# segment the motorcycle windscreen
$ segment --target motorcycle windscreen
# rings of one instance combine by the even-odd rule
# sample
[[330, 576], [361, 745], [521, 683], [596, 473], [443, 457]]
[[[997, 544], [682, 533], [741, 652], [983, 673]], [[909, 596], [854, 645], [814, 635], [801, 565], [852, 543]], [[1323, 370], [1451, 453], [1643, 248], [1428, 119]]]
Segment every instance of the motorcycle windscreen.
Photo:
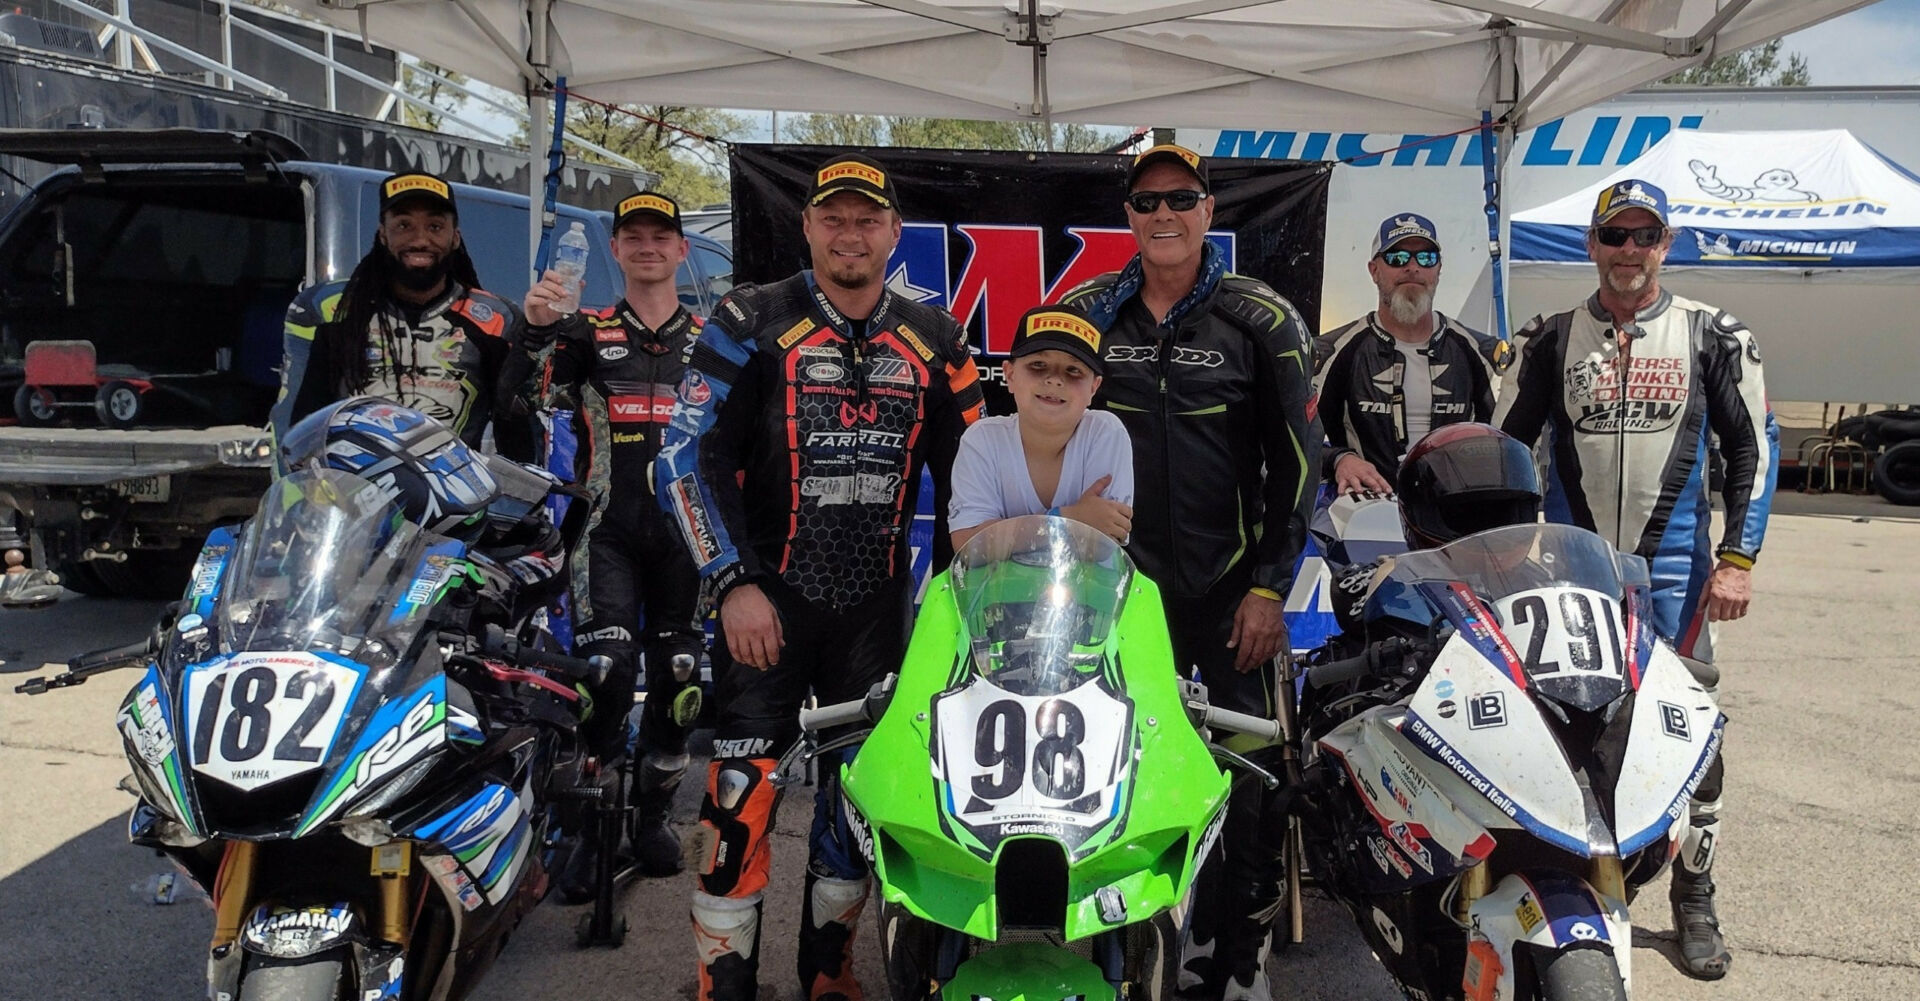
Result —
[[1058, 838], [1072, 856], [1094, 845], [1089, 839], [1124, 811], [1133, 742], [1133, 704], [1108, 649], [1132, 579], [1133, 564], [1115, 542], [1089, 527], [1066, 519], [1031, 516], [999, 522], [977, 535], [956, 556], [952, 571], [953, 592], [971, 658], [962, 682], [934, 699], [934, 747], [946, 812], [979, 843], [975, 850], [989, 857], [1005, 838], [1028, 835]]
[[[211, 616], [217, 655], [185, 669], [183, 706], [194, 772], [246, 792], [309, 773], [327, 764], [342, 736], [360, 728], [390, 694], [408, 691], [436, 672], [425, 666], [407, 670], [405, 656], [427, 617], [417, 609], [419, 567], [431, 544], [443, 541], [405, 520], [390, 495], [358, 476], [324, 468], [298, 471], [270, 485], [254, 518], [246, 525]], [[439, 576], [452, 579], [451, 564]]]
[[1613, 703], [1630, 689], [1631, 636], [1621, 602], [1628, 592], [1618, 552], [1600, 535], [1569, 525], [1528, 524], [1504, 527], [1469, 536], [1437, 549], [1410, 553], [1398, 559], [1393, 576], [1407, 581], [1460, 581], [1495, 610], [1501, 632], [1511, 646], [1534, 690], [1567, 706], [1591, 713]]

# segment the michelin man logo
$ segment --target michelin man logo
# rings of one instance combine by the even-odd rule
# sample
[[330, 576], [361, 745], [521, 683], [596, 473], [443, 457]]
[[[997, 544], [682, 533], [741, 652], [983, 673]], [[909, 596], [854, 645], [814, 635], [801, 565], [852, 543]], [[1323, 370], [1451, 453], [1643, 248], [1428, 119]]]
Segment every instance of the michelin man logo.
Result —
[[1799, 189], [1799, 179], [1792, 171], [1781, 168], [1768, 169], [1760, 173], [1751, 187], [1732, 186], [1725, 183], [1718, 176], [1718, 167], [1699, 160], [1689, 160], [1689, 167], [1695, 177], [1697, 186], [1707, 195], [1733, 202], [1782, 202], [1787, 203], [1816, 202], [1822, 200], [1817, 193]]

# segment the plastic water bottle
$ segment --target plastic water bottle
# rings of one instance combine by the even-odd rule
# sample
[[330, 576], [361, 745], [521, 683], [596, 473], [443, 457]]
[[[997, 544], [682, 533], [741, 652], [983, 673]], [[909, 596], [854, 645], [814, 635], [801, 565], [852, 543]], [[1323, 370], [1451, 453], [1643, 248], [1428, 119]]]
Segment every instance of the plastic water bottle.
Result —
[[190, 879], [176, 872], [169, 871], [154, 874], [130, 886], [130, 891], [137, 900], [154, 905], [166, 906], [181, 902], [209, 900], [206, 892]]
[[552, 262], [552, 270], [560, 275], [569, 288], [568, 298], [554, 304], [554, 309], [563, 314], [570, 315], [578, 310], [581, 292], [589, 255], [589, 246], [582, 222], [574, 221], [568, 231], [558, 240]]

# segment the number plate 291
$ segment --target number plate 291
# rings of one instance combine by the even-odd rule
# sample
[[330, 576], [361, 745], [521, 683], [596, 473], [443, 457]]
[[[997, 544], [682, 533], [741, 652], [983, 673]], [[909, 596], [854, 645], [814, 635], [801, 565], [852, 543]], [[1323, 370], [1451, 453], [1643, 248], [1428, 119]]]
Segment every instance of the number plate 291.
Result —
[[188, 675], [186, 717], [191, 722], [190, 755], [194, 771], [243, 790], [251, 790], [319, 767], [354, 695], [359, 672], [306, 653], [241, 653], [222, 663], [197, 668]]

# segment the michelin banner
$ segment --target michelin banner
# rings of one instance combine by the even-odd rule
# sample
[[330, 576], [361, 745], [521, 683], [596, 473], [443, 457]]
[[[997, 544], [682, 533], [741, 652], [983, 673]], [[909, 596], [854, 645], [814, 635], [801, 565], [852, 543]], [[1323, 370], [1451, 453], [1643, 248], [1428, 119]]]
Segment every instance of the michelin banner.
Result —
[[[968, 329], [986, 379], [990, 412], [1011, 411], [1000, 380], [1000, 359], [1010, 347], [1015, 325], [1025, 309], [1057, 298], [1085, 279], [1123, 267], [1136, 252], [1123, 204], [1129, 157], [1111, 155], [885, 148], [864, 150], [890, 170], [903, 205], [904, 231], [886, 272], [894, 293], [949, 309]], [[1318, 329], [1327, 200], [1331, 173], [1326, 164], [1268, 160], [1211, 160], [1208, 165], [1217, 207], [1211, 237], [1227, 254], [1233, 271], [1265, 280], [1300, 310], [1310, 329]], [[799, 219], [815, 165], [845, 148], [798, 145], [739, 145], [731, 156], [736, 278], [748, 282], [776, 281], [810, 265]]]

